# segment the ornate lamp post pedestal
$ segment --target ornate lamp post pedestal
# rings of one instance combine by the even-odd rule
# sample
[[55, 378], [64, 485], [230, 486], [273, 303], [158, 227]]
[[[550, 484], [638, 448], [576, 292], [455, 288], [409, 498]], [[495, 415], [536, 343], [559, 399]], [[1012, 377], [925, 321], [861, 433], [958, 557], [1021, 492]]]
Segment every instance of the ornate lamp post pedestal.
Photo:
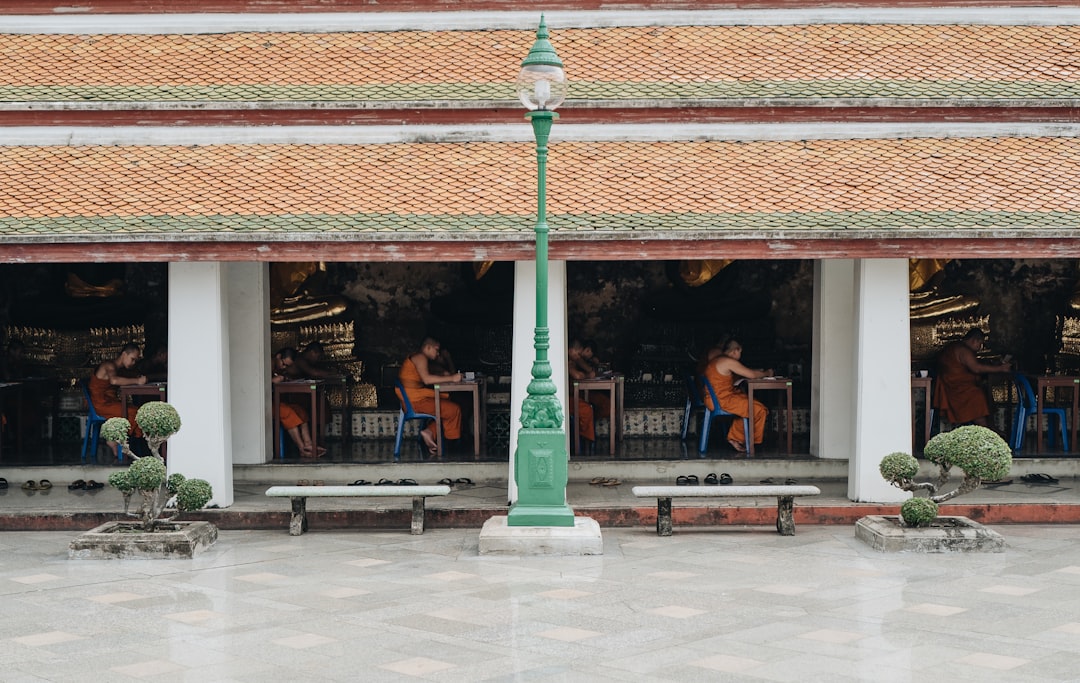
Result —
[[523, 64], [517, 86], [520, 99], [527, 109], [536, 139], [538, 175], [538, 206], [536, 227], [536, 323], [534, 345], [536, 353], [526, 397], [522, 405], [520, 430], [514, 457], [514, 473], [519, 496], [506, 517], [493, 517], [485, 523], [480, 535], [480, 554], [542, 554], [583, 555], [602, 554], [602, 542], [599, 527], [591, 518], [576, 517], [566, 502], [568, 452], [563, 410], [558, 398], [548, 354], [550, 346], [547, 318], [548, 281], [548, 227], [546, 221], [546, 173], [548, 136], [557, 114], [553, 111], [565, 98], [566, 86], [562, 63], [548, 40], [547, 28], [542, 16], [534, 44]]

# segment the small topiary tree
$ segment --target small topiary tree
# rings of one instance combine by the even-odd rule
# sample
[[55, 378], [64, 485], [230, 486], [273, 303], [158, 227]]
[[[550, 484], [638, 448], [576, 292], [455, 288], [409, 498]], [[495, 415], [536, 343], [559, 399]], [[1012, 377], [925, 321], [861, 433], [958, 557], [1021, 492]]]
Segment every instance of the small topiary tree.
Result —
[[[180, 473], [168, 475], [165, 463], [160, 454], [160, 446], [180, 429], [180, 418], [174, 407], [165, 402], [155, 401], [144, 404], [136, 413], [136, 420], [150, 447], [152, 455], [139, 457], [132, 454], [133, 461], [127, 470], [113, 473], [108, 481], [124, 495], [124, 514], [141, 519], [141, 529], [151, 532], [157, 526], [171, 522], [182, 512], [202, 509], [212, 497], [212, 489], [209, 483], [200, 479], [187, 479]], [[127, 440], [131, 430], [130, 424], [126, 418], [110, 418], [101, 427], [101, 438], [118, 442], [127, 449]], [[141, 505], [135, 513], [130, 512], [130, 498], [137, 491], [142, 497]], [[162, 512], [173, 499], [176, 503], [177, 512], [167, 517], [162, 517]]]
[[[938, 504], [979, 488], [983, 481], [993, 481], [1006, 477], [1011, 469], [1012, 451], [1008, 444], [995, 432], [985, 427], [969, 425], [936, 435], [924, 447], [924, 456], [940, 468], [937, 483], [913, 481], [919, 470], [918, 461], [909, 454], [897, 452], [885, 456], [878, 467], [882, 476], [893, 485], [908, 491], [927, 491], [928, 497], [911, 499], [902, 506], [901, 515], [908, 525], [916, 526], [927, 523], [936, 517]], [[953, 466], [964, 471], [964, 478], [959, 487], [946, 493], [935, 495], [948, 482]]]

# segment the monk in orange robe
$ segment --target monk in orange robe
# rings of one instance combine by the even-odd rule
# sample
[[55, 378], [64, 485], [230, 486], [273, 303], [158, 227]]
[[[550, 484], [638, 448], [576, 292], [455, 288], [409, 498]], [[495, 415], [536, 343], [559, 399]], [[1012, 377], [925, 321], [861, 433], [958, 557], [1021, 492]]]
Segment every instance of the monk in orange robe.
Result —
[[[571, 417], [576, 418], [579, 437], [592, 445], [596, 439], [594, 418], [596, 414], [604, 416], [610, 415], [610, 393], [603, 390], [593, 390], [588, 392], [588, 400], [580, 399], [570, 406]], [[592, 344], [572, 339], [568, 346], [568, 363], [567, 367], [572, 388], [574, 380], [592, 379], [596, 377], [596, 366], [593, 362]]]
[[[407, 357], [402, 364], [399, 374], [399, 379], [414, 412], [435, 415], [435, 392], [430, 386], [441, 382], [461, 382], [462, 374], [457, 372], [449, 374], [436, 374], [432, 372], [435, 361], [441, 357], [441, 343], [432, 337], [426, 337], [421, 344], [419, 351]], [[462, 413], [459, 406], [449, 399], [449, 394], [444, 393], [440, 395], [440, 412], [442, 433], [445, 439], [454, 440], [461, 438]], [[432, 422], [421, 431], [421, 436], [431, 456], [435, 458], [440, 457], [436, 431], [436, 425]]]
[[[712, 386], [722, 409], [740, 417], [750, 417], [748, 396], [735, 388], [734, 384], [737, 378], [757, 379], [774, 375], [772, 369], [759, 370], [751, 369], [741, 363], [742, 345], [737, 340], [729, 339], [710, 352], [704, 374]], [[756, 399], [753, 403], [754, 444], [759, 444], [763, 441], [765, 424], [768, 412], [767, 408]], [[729, 444], [738, 451], [744, 451], [746, 447], [746, 436], [743, 419], [734, 419], [727, 435]], [[706, 391], [703, 397], [706, 406], [710, 409], [714, 408], [711, 396]]]
[[[142, 385], [148, 381], [145, 375], [133, 377], [122, 376], [121, 372], [133, 368], [142, 356], [140, 347], [133, 343], [128, 343], [121, 350], [116, 358], [102, 362], [88, 380], [88, 388], [90, 399], [96, 412], [103, 418], [126, 417], [132, 428], [132, 435], [138, 437], [143, 435], [136, 422], [137, 407], [130, 404], [125, 416], [117, 391], [117, 387], [129, 385]], [[114, 459], [118, 459], [118, 441], [106, 441], [113, 453]]]
[[980, 383], [980, 375], [984, 373], [1011, 371], [1011, 364], [991, 365], [979, 363], [976, 354], [984, 347], [985, 335], [980, 328], [971, 328], [961, 340], [948, 345], [939, 353], [936, 383], [934, 394], [934, 406], [942, 411], [948, 421], [955, 425], [973, 424], [987, 427], [990, 410], [985, 391]]
[[[302, 458], [320, 457], [326, 453], [326, 449], [322, 447], [315, 448], [310, 431], [308, 413], [302, 406], [282, 400], [279, 404], [278, 411], [278, 420], [280, 424], [297, 446]], [[271, 382], [277, 383], [285, 380], [287, 373], [297, 360], [298, 355], [295, 348], [284, 348], [274, 354], [271, 360]]]

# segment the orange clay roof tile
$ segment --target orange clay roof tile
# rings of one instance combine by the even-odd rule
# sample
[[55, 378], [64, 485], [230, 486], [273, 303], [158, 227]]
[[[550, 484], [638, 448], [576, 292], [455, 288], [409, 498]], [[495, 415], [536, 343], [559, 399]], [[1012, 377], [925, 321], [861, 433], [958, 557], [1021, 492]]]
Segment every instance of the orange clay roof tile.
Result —
[[[802, 98], [874, 97], [1073, 98], [1080, 96], [1080, 26], [872, 25], [843, 24], [788, 26], [689, 26], [562, 29], [552, 39], [572, 78], [571, 99]], [[480, 30], [328, 33], [233, 33], [206, 35], [0, 35], [0, 101], [420, 101], [512, 99], [517, 67], [533, 40], [530, 31]]]
[[[213, 234], [264, 231], [282, 234], [328, 232], [472, 232], [478, 239], [491, 232], [531, 231], [535, 204], [534, 150], [530, 143], [435, 142], [380, 144], [278, 144], [162, 146], [0, 146], [0, 235], [57, 236], [114, 232], [142, 235]], [[990, 137], [986, 138], [701, 142], [559, 142], [550, 147], [549, 218], [553, 231], [676, 230], [681, 231], [867, 229], [997, 227], [1074, 228], [1080, 220], [1080, 139]]]

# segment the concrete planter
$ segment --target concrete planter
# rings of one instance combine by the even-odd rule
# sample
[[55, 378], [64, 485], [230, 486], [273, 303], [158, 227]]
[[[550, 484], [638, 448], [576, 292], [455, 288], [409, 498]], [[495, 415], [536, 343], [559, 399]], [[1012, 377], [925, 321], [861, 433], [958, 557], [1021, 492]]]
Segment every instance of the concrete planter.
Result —
[[69, 545], [69, 559], [191, 559], [213, 544], [218, 539], [218, 528], [211, 523], [204, 521], [174, 522], [155, 532], [145, 532], [138, 529], [138, 523], [123, 521], [112, 521], [101, 525], [75, 538]]
[[898, 552], [902, 551], [931, 553], [946, 552], [1004, 552], [1006, 545], [1004, 538], [996, 532], [968, 518], [959, 516], [939, 516], [927, 527], [907, 527], [898, 516], [871, 515], [862, 518], [856, 522], [856, 537], [877, 550], [885, 552]]

